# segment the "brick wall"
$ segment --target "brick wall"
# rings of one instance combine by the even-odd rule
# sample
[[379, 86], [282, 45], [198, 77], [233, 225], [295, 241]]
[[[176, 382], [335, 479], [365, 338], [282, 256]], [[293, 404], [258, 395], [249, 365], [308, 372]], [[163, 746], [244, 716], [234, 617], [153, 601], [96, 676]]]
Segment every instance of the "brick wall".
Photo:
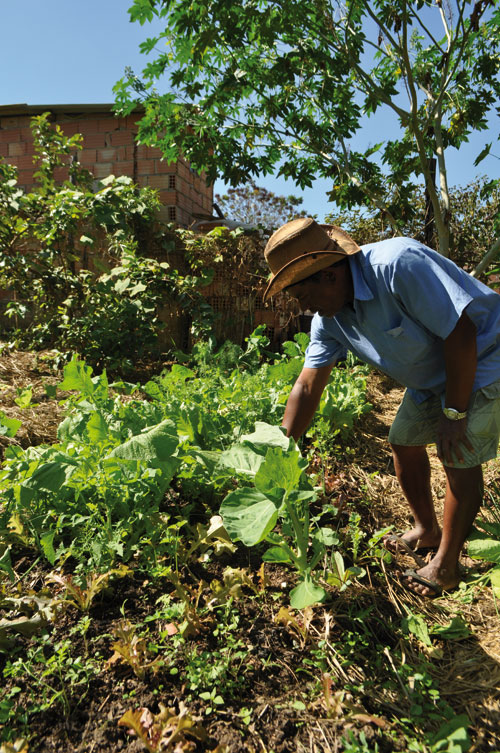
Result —
[[[161, 219], [165, 221], [175, 221], [178, 225], [187, 227], [199, 216], [210, 217], [212, 213], [213, 187], [206, 184], [202, 177], [193, 172], [185, 160], [179, 159], [176, 163], [168, 164], [163, 160], [159, 149], [138, 145], [135, 140], [140, 113], [123, 118], [116, 118], [111, 111], [111, 106], [37, 106], [16, 106], [0, 106], [0, 157], [19, 168], [19, 186], [29, 190], [33, 185], [33, 175], [36, 168], [33, 163], [33, 144], [30, 126], [31, 117], [47, 111], [52, 112], [52, 121], [58, 124], [67, 136], [80, 132], [83, 136], [83, 149], [76, 154], [80, 163], [98, 179], [112, 174], [130, 176], [139, 186], [149, 186], [157, 190], [162, 204]], [[56, 170], [56, 179], [61, 182], [69, 177], [67, 169]]]

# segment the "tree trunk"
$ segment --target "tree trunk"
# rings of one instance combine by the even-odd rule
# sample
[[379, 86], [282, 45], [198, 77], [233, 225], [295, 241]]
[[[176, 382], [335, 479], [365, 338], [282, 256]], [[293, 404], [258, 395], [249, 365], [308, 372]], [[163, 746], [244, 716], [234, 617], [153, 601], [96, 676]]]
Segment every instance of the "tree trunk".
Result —
[[[426, 184], [425, 193], [425, 204], [424, 227], [424, 242], [428, 247], [432, 247], [435, 228], [434, 213], [434, 209], [428, 189]], [[428, 161], [430, 174], [435, 186], [436, 176], [436, 158], [432, 157]]]

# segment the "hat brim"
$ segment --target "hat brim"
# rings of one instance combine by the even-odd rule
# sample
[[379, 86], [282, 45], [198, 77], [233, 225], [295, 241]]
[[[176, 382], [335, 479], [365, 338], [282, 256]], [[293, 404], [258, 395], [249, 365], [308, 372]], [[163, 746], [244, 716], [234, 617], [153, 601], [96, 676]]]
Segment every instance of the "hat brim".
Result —
[[301, 256], [296, 258], [280, 269], [271, 279], [263, 295], [264, 302], [271, 296], [276, 294], [285, 288], [301, 281], [321, 270], [326, 268], [347, 256], [347, 254], [337, 251], [321, 251], [317, 252], [310, 252]]
[[339, 261], [346, 257], [358, 253], [361, 249], [351, 236], [340, 228], [334, 225], [320, 225], [337, 245], [336, 250], [328, 250], [312, 251], [297, 257], [284, 266], [273, 275], [263, 295], [264, 302], [271, 296], [276, 294], [286, 287], [297, 283]]

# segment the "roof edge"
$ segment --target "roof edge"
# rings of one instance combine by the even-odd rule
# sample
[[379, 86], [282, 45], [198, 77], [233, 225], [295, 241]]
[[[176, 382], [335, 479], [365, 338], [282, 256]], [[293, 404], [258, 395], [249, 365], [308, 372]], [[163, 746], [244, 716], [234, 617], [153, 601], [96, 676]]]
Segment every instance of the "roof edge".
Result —
[[[46, 112], [63, 113], [73, 114], [94, 112], [99, 113], [111, 113], [114, 103], [97, 103], [63, 104], [33, 104], [21, 103], [17, 104], [0, 105], [0, 116], [15, 116], [35, 114]], [[144, 106], [139, 104], [134, 107], [133, 112], [140, 112], [144, 110]]]

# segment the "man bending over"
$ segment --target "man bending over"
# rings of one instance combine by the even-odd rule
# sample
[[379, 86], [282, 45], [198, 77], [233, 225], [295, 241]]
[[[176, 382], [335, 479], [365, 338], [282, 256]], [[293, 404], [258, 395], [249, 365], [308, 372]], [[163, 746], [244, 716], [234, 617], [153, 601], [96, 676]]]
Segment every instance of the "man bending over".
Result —
[[[459, 584], [459, 555], [483, 499], [482, 464], [496, 455], [500, 431], [500, 296], [447, 259], [411, 238], [396, 238], [358, 246], [348, 234], [334, 226], [321, 226], [309, 217], [288, 222], [271, 236], [264, 254], [273, 274], [263, 299], [285, 290], [298, 301], [301, 309], [314, 312], [305, 364], [289, 396], [283, 422], [289, 436], [298, 439], [310, 424], [333, 367], [350, 352], [384, 372], [407, 388], [389, 435], [397, 478], [413, 513], [415, 525], [401, 537], [412, 550], [427, 547], [437, 550], [430, 562], [406, 578], [407, 587], [422, 596], [434, 596]], [[447, 477], [442, 530], [437, 520], [431, 492], [429, 460], [425, 445], [435, 443]]]

